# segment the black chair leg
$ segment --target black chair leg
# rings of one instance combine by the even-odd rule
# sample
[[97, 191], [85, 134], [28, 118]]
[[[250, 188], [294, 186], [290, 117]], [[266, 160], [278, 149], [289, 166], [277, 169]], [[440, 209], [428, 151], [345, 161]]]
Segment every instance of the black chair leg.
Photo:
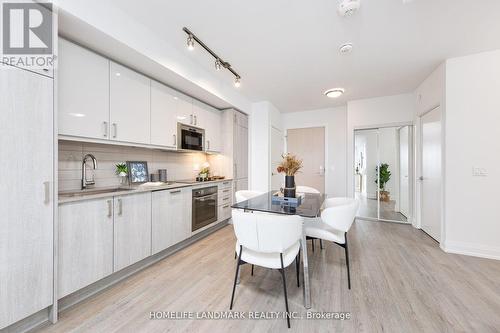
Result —
[[320, 239], [320, 248], [322, 251], [323, 248], [322, 239]]
[[284, 267], [283, 260], [283, 256], [280, 252], [281, 267], [280, 272], [282, 276], [284, 291], [285, 301], [286, 311], [286, 315], [288, 328], [290, 328], [290, 321], [288, 303], [287, 293], [286, 282]]
[[234, 298], [236, 285], [237, 280], [240, 266], [241, 263], [242, 247], [240, 244], [240, 251], [237, 264], [236, 270], [233, 287], [232, 293], [230, 306], [230, 310], [232, 310]]
[[254, 274], [254, 266], [252, 263], [251, 272], [252, 277]]
[[348, 247], [347, 233], [345, 233], [345, 250], [346, 264], [347, 268], [348, 282], [348, 289], [351, 289], [350, 272], [349, 258]]
[[300, 249], [298, 253], [298, 254], [295, 260], [296, 262], [296, 273], [297, 283], [297, 287], [300, 287], [299, 272], [300, 274]]

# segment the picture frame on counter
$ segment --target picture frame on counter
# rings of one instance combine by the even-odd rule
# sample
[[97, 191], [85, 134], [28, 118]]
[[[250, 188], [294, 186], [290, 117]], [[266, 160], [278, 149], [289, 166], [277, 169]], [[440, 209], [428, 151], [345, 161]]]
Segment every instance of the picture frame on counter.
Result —
[[130, 184], [140, 184], [145, 183], [149, 181], [149, 176], [147, 162], [145, 161], [127, 161], [126, 164], [127, 162], [128, 175]]

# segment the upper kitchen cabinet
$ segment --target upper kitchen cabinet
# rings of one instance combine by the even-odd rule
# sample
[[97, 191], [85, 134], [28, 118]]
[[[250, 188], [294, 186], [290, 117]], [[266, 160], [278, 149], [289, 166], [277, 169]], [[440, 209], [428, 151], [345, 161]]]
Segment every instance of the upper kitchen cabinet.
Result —
[[178, 114], [180, 101], [179, 98], [179, 93], [168, 87], [155, 81], [151, 81], [151, 144], [156, 145], [165, 146], [174, 149], [177, 147], [177, 125], [178, 117], [183, 118]]
[[193, 113], [193, 99], [190, 97], [179, 93], [177, 96], [178, 107], [176, 111], [176, 121], [185, 124], [190, 125], [194, 125], [195, 119]]
[[150, 103], [151, 81], [150, 79], [114, 62], [110, 62], [110, 134], [112, 140], [135, 143], [150, 144]]
[[220, 111], [210, 107], [206, 106], [205, 111], [203, 115], [203, 122], [205, 130], [205, 147], [206, 151], [211, 152], [222, 152], [222, 147], [221, 130], [222, 116]]
[[109, 60], [59, 37], [58, 98], [59, 135], [63, 135], [83, 137], [98, 139], [109, 139]]

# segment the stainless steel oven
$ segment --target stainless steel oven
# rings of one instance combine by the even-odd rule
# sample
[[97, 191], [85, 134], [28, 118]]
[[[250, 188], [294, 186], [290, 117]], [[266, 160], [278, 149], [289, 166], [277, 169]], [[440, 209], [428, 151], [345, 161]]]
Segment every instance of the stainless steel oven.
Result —
[[192, 190], [192, 231], [197, 230], [211, 223], [216, 222], [218, 217], [217, 208], [218, 187], [215, 186], [196, 189]]
[[178, 149], [188, 150], [203, 151], [204, 147], [204, 137], [205, 133], [204, 129], [199, 128], [179, 123], [178, 122]]

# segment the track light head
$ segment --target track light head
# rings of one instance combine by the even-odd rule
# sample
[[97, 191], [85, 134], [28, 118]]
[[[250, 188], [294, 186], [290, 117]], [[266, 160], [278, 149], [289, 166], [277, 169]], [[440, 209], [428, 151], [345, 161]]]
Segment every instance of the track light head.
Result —
[[194, 50], [194, 39], [192, 35], [189, 35], [187, 39], [187, 46], [188, 50]]
[[222, 67], [222, 65], [220, 59], [217, 58], [215, 62], [215, 69], [218, 71], [220, 71]]
[[235, 80], [234, 84], [236, 88], [239, 88], [241, 84], [241, 80], [239, 79], [241, 79], [238, 75], [235, 79]]

